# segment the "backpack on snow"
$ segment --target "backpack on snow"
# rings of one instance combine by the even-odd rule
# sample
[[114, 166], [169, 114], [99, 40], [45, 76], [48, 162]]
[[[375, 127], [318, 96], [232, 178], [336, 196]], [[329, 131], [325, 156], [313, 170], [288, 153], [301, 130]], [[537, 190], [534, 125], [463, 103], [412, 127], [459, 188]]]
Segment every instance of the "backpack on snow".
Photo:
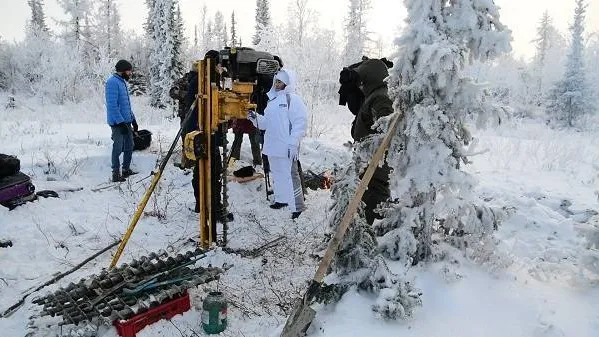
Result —
[[26, 202], [31, 201], [36, 199], [35, 186], [33, 185], [29, 176], [21, 172], [17, 172], [16, 174], [0, 178], [0, 205], [7, 207], [12, 210], [14, 208]]
[[151, 143], [151, 137], [152, 133], [148, 130], [140, 130], [136, 133], [134, 133], [134, 151], [143, 150], [149, 147]]
[[2, 178], [13, 175], [20, 171], [20, 161], [17, 157], [0, 153], [0, 178]]

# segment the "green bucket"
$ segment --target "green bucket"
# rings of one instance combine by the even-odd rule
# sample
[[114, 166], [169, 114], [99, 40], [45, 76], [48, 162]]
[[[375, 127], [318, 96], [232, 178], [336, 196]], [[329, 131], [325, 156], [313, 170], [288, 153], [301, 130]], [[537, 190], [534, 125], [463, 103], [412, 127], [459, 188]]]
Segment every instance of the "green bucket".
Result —
[[227, 326], [227, 302], [222, 292], [210, 292], [203, 302], [202, 321], [202, 327], [207, 334], [217, 334], [224, 331]]

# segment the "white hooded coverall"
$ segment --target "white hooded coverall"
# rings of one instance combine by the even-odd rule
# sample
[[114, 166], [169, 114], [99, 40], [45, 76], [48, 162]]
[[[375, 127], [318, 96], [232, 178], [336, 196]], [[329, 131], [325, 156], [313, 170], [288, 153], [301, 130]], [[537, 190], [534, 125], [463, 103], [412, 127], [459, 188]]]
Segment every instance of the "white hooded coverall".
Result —
[[256, 119], [250, 119], [258, 129], [265, 130], [263, 152], [268, 157], [273, 178], [275, 202], [286, 203], [291, 212], [302, 212], [305, 208], [300, 177], [298, 171], [297, 158], [291, 158], [294, 153], [298, 155], [301, 140], [305, 134], [307, 122], [307, 114], [304, 102], [294, 91], [296, 80], [295, 74], [288, 69], [282, 68], [275, 76], [275, 80], [279, 79], [286, 84], [285, 89], [278, 91], [273, 86], [267, 94], [269, 99], [263, 116], [258, 114]]

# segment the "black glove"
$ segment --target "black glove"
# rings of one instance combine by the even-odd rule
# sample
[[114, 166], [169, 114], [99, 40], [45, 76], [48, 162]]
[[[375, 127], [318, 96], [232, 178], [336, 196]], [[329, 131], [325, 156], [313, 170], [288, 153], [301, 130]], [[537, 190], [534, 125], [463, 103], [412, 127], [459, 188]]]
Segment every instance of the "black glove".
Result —
[[129, 127], [128, 127], [127, 123], [121, 123], [117, 125], [121, 134], [123, 135], [127, 135], [129, 131]]
[[135, 119], [134, 118], [132, 122], [133, 130], [134, 132], [138, 132], [138, 125]]

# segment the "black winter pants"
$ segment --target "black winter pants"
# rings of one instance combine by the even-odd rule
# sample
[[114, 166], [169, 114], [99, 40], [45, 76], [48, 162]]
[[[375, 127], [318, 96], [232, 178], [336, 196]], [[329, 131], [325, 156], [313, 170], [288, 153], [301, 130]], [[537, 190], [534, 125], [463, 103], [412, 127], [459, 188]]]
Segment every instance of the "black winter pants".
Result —
[[[223, 167], [222, 166], [222, 160], [220, 151], [218, 146], [214, 146], [215, 142], [213, 138], [212, 142], [211, 171], [211, 190], [212, 196], [211, 205], [212, 233], [214, 233], [213, 239], [216, 240], [216, 223], [223, 215], [223, 207], [221, 199], [222, 195], [222, 183], [221, 179]], [[194, 192], [196, 213], [200, 211], [199, 202], [199, 164], [196, 162], [193, 173], [192, 183]]]
[[362, 197], [362, 201], [366, 204], [365, 209], [365, 214], [366, 220], [369, 225], [372, 225], [375, 219], [382, 219], [383, 217], [374, 211], [379, 204], [388, 200], [390, 197], [389, 180], [383, 180], [373, 177], [370, 181], [367, 189]]
[[[259, 140], [259, 134], [257, 130], [249, 133], [248, 135], [250, 142], [253, 159], [253, 165], [262, 165], [262, 161]], [[231, 157], [237, 159], [235, 160], [240, 160], [240, 155], [243, 138], [244, 133], [238, 132], [233, 133], [235, 136], [231, 150]]]

